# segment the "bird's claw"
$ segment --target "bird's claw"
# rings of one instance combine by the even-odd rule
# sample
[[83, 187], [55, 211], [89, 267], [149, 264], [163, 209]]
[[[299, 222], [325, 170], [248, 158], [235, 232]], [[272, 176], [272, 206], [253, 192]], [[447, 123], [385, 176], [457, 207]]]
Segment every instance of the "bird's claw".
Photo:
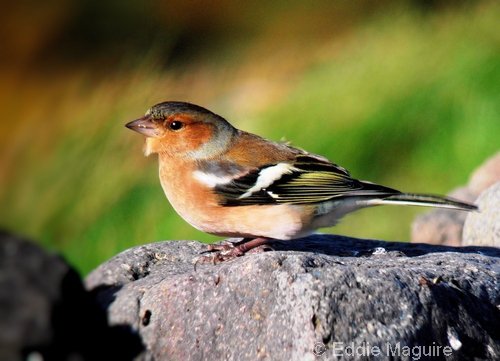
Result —
[[202, 264], [208, 262], [215, 264], [230, 260], [247, 254], [264, 252], [267, 250], [275, 251], [271, 246], [264, 244], [245, 250], [245, 240], [238, 242], [234, 242], [224, 241], [218, 244], [212, 244], [208, 245], [207, 250], [201, 253], [210, 253], [209, 255], [205, 255], [198, 258], [195, 263], [195, 270], [198, 263]]

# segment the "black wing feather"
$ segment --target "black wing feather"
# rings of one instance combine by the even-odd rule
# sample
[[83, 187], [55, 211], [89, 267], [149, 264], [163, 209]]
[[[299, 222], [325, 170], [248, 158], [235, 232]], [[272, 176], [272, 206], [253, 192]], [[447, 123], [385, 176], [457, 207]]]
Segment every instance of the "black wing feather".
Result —
[[216, 193], [220, 195], [221, 205], [228, 206], [260, 205], [285, 203], [292, 204], [303, 204], [323, 202], [337, 198], [353, 196], [372, 196], [377, 195], [381, 197], [401, 194], [401, 192], [393, 189], [368, 182], [361, 181], [351, 178], [346, 170], [324, 159], [311, 155], [298, 155], [290, 173], [286, 173], [265, 189], [261, 189], [248, 195], [245, 194], [256, 184], [261, 171], [277, 164], [270, 164], [255, 170], [227, 184], [219, 185], [215, 188]]

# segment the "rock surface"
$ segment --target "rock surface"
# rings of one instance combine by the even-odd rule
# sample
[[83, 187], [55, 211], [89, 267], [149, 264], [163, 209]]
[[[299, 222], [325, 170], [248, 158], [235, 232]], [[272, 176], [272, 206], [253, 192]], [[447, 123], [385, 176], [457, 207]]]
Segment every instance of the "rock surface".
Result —
[[463, 237], [463, 245], [484, 245], [500, 247], [500, 181], [483, 192], [476, 202], [479, 206], [481, 212], [473, 213], [468, 216], [464, 226]]
[[130, 360], [142, 350], [142, 345], [137, 336], [128, 331], [128, 326], [110, 328], [107, 324], [106, 315], [85, 290], [78, 275], [60, 256], [48, 253], [33, 243], [15, 236], [0, 231], [0, 360], [14, 361], [19, 360]]
[[[341, 359], [418, 360], [498, 360], [500, 356], [500, 250], [492, 247], [452, 247], [364, 240], [330, 235], [317, 235], [289, 242], [272, 242], [275, 251], [249, 255], [219, 264], [198, 264], [195, 272], [193, 264], [207, 245], [192, 241], [171, 241], [138, 246], [121, 253], [99, 267], [86, 278], [86, 286], [97, 298], [107, 312], [110, 325], [127, 325], [139, 335], [146, 348], [143, 359], [167, 360], [326, 360]], [[431, 351], [432, 357], [423, 356]]]

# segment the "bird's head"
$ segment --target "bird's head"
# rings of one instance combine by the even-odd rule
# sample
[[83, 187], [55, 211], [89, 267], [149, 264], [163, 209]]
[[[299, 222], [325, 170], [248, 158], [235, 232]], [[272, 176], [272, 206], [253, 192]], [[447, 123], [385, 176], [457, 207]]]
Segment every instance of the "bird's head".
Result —
[[146, 136], [145, 151], [146, 156], [153, 153], [180, 156], [187, 156], [197, 159], [204, 159], [214, 157], [224, 152], [232, 140], [237, 130], [223, 118], [202, 107], [183, 102], [173, 102], [169, 101], [158, 104], [149, 109], [143, 117], [126, 124], [126, 127]]

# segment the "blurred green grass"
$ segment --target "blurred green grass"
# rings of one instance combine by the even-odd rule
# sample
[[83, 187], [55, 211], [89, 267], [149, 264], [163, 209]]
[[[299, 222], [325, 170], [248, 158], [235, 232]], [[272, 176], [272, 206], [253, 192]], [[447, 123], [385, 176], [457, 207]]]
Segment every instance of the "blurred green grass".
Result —
[[[350, 170], [353, 176], [410, 192], [444, 194], [467, 181], [469, 174], [489, 156], [499, 149], [500, 95], [500, 4], [485, 2], [466, 8], [453, 8], [425, 14], [407, 6], [393, 6], [374, 13], [337, 34], [308, 42], [301, 39], [301, 48], [290, 47], [293, 37], [281, 47], [268, 39], [267, 27], [249, 42], [237, 44], [232, 52], [223, 48], [224, 61], [219, 63], [213, 55], [208, 62], [198, 59], [179, 67], [164, 67], [153, 49], [132, 69], [120, 65], [103, 79], [96, 80], [86, 71], [71, 72], [56, 80], [32, 74], [28, 82], [21, 73], [4, 83], [4, 106], [2, 128], [1, 227], [37, 239], [47, 248], [61, 251], [83, 275], [115, 254], [134, 245], [169, 239], [196, 239], [208, 243], [220, 239], [194, 230], [175, 213], [164, 196], [157, 177], [156, 156], [145, 158], [142, 154], [142, 137], [122, 127], [125, 123], [142, 115], [150, 106], [165, 100], [185, 100], [202, 105], [225, 117], [235, 126], [274, 140], [285, 138], [295, 145], [327, 157]], [[390, 206], [365, 210], [349, 216], [337, 227], [322, 231], [359, 237], [407, 241], [412, 218], [423, 209]], [[292, 19], [300, 18], [300, 14], [292, 13]]]

